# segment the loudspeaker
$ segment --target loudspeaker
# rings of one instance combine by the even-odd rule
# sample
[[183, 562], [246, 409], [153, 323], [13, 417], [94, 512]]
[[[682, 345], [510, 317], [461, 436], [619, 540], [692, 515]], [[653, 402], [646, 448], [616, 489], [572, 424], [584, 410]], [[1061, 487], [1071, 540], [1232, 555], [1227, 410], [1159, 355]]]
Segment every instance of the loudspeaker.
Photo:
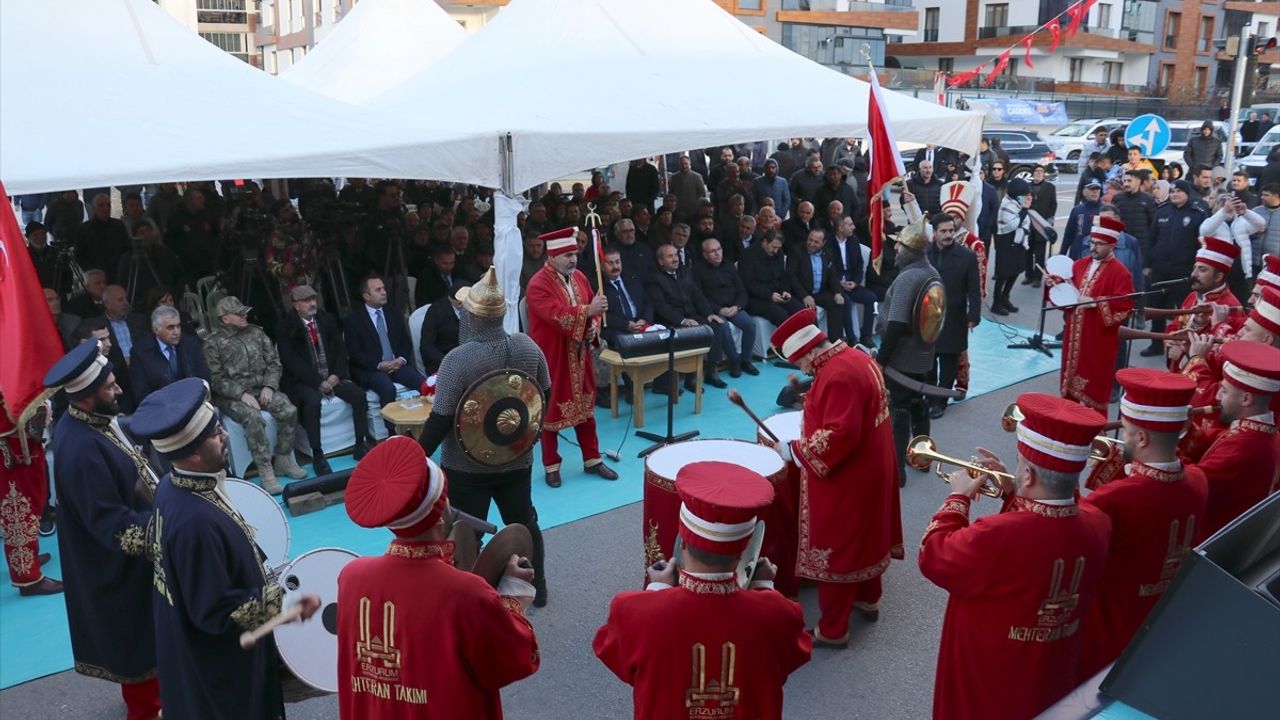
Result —
[[[669, 351], [668, 340], [673, 330], [654, 331], [619, 335], [616, 341], [616, 350], [623, 359], [653, 355], [665, 354]], [[674, 351], [678, 352], [686, 350], [710, 348], [714, 341], [715, 331], [708, 324], [689, 327], [682, 327], [674, 329]]]
[[1280, 570], [1280, 493], [1274, 493], [1192, 551], [1178, 575], [1100, 686], [1102, 693], [1162, 720], [1273, 717], [1280, 713], [1280, 605], [1267, 590]]

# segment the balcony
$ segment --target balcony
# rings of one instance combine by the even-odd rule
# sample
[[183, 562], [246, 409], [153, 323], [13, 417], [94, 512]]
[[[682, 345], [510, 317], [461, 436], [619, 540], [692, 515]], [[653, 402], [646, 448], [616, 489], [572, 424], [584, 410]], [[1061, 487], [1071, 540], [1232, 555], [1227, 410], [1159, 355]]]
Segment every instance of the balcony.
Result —
[[916, 9], [913, 5], [912, 0], [886, 0], [882, 3], [870, 2], [856, 2], [849, 0], [782, 0], [781, 7], [782, 11], [823, 12], [881, 12], [886, 11], [915, 13]]
[[978, 28], [978, 39], [989, 39], [999, 37], [1020, 36], [1024, 36], [1037, 30], [1040, 26], [1002, 26], [986, 26]]
[[781, 8], [776, 14], [776, 20], [781, 23], [796, 23], [800, 24], [904, 30], [916, 31], [919, 26], [919, 10], [912, 5], [912, 0], [887, 0], [883, 3], [863, 2], [853, 2], [849, 0], [782, 0]]

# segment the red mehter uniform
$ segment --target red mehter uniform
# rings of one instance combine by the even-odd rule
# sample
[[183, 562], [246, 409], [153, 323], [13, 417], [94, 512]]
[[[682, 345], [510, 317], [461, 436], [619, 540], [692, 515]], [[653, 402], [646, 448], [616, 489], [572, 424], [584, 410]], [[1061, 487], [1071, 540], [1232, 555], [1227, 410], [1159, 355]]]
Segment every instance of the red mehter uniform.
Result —
[[[558, 470], [561, 462], [557, 449], [559, 430], [574, 427], [586, 466], [590, 467], [601, 463], [594, 414], [596, 388], [591, 349], [591, 344], [599, 334], [600, 317], [590, 318], [587, 307], [595, 296], [584, 274], [575, 269], [567, 279], [548, 264], [530, 279], [526, 293], [529, 326], [528, 333], [545, 355], [551, 379], [550, 398], [545, 411], [542, 438], [542, 458], [547, 470]], [[546, 240], [548, 255], [577, 251], [571, 235], [566, 238], [554, 238]], [[555, 240], [568, 241], [566, 248], [554, 247]]]
[[15, 426], [9, 419], [2, 399], [0, 399], [0, 529], [4, 536], [4, 554], [12, 584], [22, 589], [41, 582], [44, 578], [39, 561], [39, 524], [48, 499], [48, 476], [44, 449], [38, 436], [28, 431], [25, 438], [25, 446]]
[[[969, 522], [970, 498], [952, 493], [924, 532], [919, 559], [922, 574], [950, 593], [940, 644], [933, 708], [934, 718], [1031, 718], [1074, 688], [1082, 644], [1081, 618], [1091, 602], [1106, 559], [1111, 520], [1094, 508], [1078, 506], [1074, 500], [1042, 502], [1020, 497], [1007, 498], [1001, 513]], [[1019, 454], [1040, 467], [1067, 472], [1080, 472], [1088, 455], [1089, 441], [1106, 422], [1098, 413], [1058, 398], [1026, 393], [1017, 399], [1025, 418], [1019, 425]], [[1013, 673], [1008, 681], [992, 679], [996, 667]]]
[[[1110, 399], [1116, 359], [1120, 347], [1119, 328], [1133, 311], [1133, 299], [1100, 302], [1094, 305], [1065, 310], [1066, 327], [1063, 337], [1060, 395], [1106, 414]], [[1112, 257], [1097, 262], [1090, 257], [1078, 259], [1073, 265], [1072, 282], [1081, 294], [1095, 299], [1134, 293], [1132, 275], [1123, 264]], [[1090, 237], [1095, 241], [1114, 243], [1125, 226], [1117, 220], [1103, 216], [1096, 221]]]
[[[882, 577], [891, 560], [904, 558], [896, 456], [883, 377], [876, 362], [864, 353], [839, 342], [813, 357], [814, 382], [805, 398], [800, 439], [790, 442], [791, 453], [801, 469], [796, 576], [818, 581], [821, 616], [817, 629], [822, 638], [838, 641], [847, 637], [849, 616], [855, 605], [866, 612], [878, 612]], [[792, 362], [819, 346], [827, 337], [816, 327], [813, 309], [799, 311], [776, 330], [771, 342]]]
[[[353, 521], [365, 527], [389, 526], [398, 536], [384, 556], [360, 558], [345, 565], [338, 578], [339, 710], [343, 720], [502, 718], [500, 688], [535, 673], [540, 663], [538, 645], [519, 598], [500, 594], [483, 579], [452, 566], [453, 542], [415, 540], [440, 523], [447, 504], [444, 475], [412, 438], [394, 437], [376, 447], [359, 464], [348, 485], [344, 503]], [[517, 580], [528, 592], [512, 593], [533, 597], [532, 586]]]
[[[1082, 507], [1093, 507], [1109, 515], [1112, 526], [1110, 547], [1097, 596], [1084, 615], [1084, 650], [1077, 682], [1085, 681], [1119, 656], [1182, 566], [1183, 560], [1201, 537], [1208, 489], [1203, 473], [1194, 466], [1184, 468], [1176, 458], [1168, 462], [1147, 464], [1135, 462], [1126, 467], [1127, 475], [1100, 488], [1081, 500]], [[1148, 432], [1175, 435], [1185, 426], [1189, 399], [1196, 385], [1184, 376], [1148, 369], [1129, 368], [1117, 372], [1117, 381], [1126, 389], [1121, 401], [1121, 417]]]
[[[1240, 255], [1240, 247], [1229, 241], [1213, 237], [1202, 237], [1202, 247], [1197, 251], [1196, 264], [1206, 266], [1223, 273], [1224, 277], [1230, 272]], [[1189, 328], [1195, 332], [1227, 336], [1244, 324], [1245, 316], [1237, 313], [1229, 315], [1226, 321], [1211, 326], [1211, 313], [1207, 311], [1174, 318], [1166, 327], [1166, 332], [1172, 333], [1184, 328]], [[1193, 291], [1187, 295], [1181, 305], [1181, 309], [1189, 309], [1200, 305], [1215, 304], [1231, 306], [1244, 305], [1224, 284], [1203, 294]], [[1169, 370], [1176, 371], [1180, 368], [1169, 362]]]
[[[802, 608], [771, 588], [741, 590], [734, 573], [693, 573], [680, 569], [678, 588], [654, 582], [647, 591], [625, 592], [613, 598], [606, 624], [598, 630], [592, 648], [603, 663], [622, 680], [633, 687], [634, 717], [667, 720], [713, 718], [748, 720], [781, 719], [783, 706], [783, 686], [788, 676], [810, 659], [812, 640], [805, 631]], [[675, 483], [682, 502], [680, 537], [687, 546], [725, 557], [739, 557], [751, 536], [759, 511], [768, 505], [774, 492], [767, 479], [745, 468], [724, 462], [698, 462], [683, 467]]]

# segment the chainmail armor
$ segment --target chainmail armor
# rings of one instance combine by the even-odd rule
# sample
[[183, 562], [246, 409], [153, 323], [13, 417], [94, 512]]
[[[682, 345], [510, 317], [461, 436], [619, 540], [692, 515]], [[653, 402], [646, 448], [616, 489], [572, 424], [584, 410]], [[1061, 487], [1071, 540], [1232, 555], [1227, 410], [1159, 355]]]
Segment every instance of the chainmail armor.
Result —
[[[434, 406], [440, 414], [456, 415], [462, 397], [471, 384], [488, 373], [505, 368], [520, 370], [536, 380], [545, 395], [550, 387], [549, 369], [543, 353], [529, 337], [522, 333], [507, 334], [503, 327], [503, 319], [477, 316], [463, 310], [460, 315], [459, 346], [445, 355], [438, 371]], [[470, 473], [495, 473], [532, 467], [532, 450], [507, 464], [499, 466], [486, 466], [473, 461], [458, 444], [455, 433], [449, 432], [441, 444], [441, 463], [444, 468]]]
[[920, 374], [928, 372], [934, 361], [934, 346], [920, 341], [914, 310], [917, 300], [929, 279], [939, 279], [940, 275], [922, 253], [920, 259], [902, 268], [886, 294], [882, 318], [884, 323], [899, 322], [906, 324], [910, 331], [897, 346], [889, 360], [889, 366], [906, 373]]

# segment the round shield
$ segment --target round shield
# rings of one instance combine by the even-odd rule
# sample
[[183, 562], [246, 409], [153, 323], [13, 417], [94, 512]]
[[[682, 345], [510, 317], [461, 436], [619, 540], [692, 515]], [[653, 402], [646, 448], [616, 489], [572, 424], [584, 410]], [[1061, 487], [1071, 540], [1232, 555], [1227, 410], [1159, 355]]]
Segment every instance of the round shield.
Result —
[[945, 320], [946, 300], [944, 285], [937, 279], [931, 279], [926, 284], [917, 300], [914, 315], [917, 322], [917, 334], [921, 342], [930, 345], [934, 344], [939, 336]]
[[499, 466], [515, 460], [529, 450], [537, 439], [541, 429], [544, 407], [542, 390], [534, 379], [522, 371], [508, 368], [494, 371], [475, 381], [464, 394], [455, 415], [455, 435], [462, 450], [473, 460], [486, 466]]

